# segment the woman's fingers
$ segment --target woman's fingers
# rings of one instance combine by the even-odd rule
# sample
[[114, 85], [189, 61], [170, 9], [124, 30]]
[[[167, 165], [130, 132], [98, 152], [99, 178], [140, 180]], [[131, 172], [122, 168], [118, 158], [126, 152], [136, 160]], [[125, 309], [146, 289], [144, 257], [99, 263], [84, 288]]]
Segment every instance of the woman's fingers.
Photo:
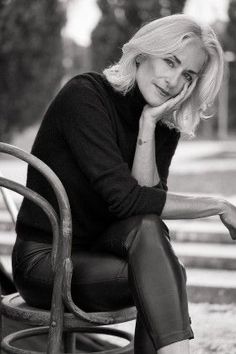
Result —
[[233, 240], [236, 240], [236, 230], [230, 230], [230, 235]]
[[177, 102], [175, 104], [175, 109], [178, 109], [184, 101], [190, 97], [194, 90], [196, 86], [197, 80], [196, 78], [191, 84], [190, 86], [187, 84], [185, 85], [183, 90], [182, 91], [180, 95], [176, 96], [176, 98], [178, 98]]
[[228, 226], [225, 224], [225, 225], [228, 230], [230, 235], [233, 240], [236, 240], [236, 229], [232, 227]]
[[175, 107], [172, 108], [178, 109], [184, 101], [190, 97], [194, 90], [196, 86], [197, 81], [197, 77], [191, 84], [190, 87], [188, 83], [186, 83], [183, 89], [179, 95], [174, 98], [177, 100], [173, 100], [172, 104], [173, 102], [175, 106]]
[[176, 96], [168, 101], [166, 101], [170, 103], [168, 104], [171, 105], [173, 107], [179, 104], [181, 104], [179, 103], [184, 101], [182, 100], [184, 100], [187, 93], [188, 88], [188, 84], [185, 84], [181, 92]]
[[173, 110], [177, 110], [186, 99], [190, 94], [191, 94], [192, 90], [188, 96], [189, 86], [186, 82], [181, 92], [178, 95], [171, 99], [167, 101], [166, 102], [168, 106], [168, 109]]
[[197, 81], [197, 77], [191, 84], [188, 89], [185, 97], [183, 98], [185, 99], [189, 98], [193, 92], [196, 86]]
[[[171, 98], [161, 105], [160, 106], [152, 107], [152, 114], [153, 116], [163, 114], [167, 114], [174, 110], [174, 109], [184, 97], [186, 93], [188, 88], [188, 84], [186, 84], [180, 93], [176, 96], [172, 98]], [[161, 116], [160, 118], [162, 118]]]
[[228, 206], [228, 207], [224, 213], [220, 215], [220, 218], [222, 222], [228, 230], [232, 239], [235, 240], [236, 240], [236, 232], [235, 217], [235, 213], [236, 209], [235, 206], [229, 203]]

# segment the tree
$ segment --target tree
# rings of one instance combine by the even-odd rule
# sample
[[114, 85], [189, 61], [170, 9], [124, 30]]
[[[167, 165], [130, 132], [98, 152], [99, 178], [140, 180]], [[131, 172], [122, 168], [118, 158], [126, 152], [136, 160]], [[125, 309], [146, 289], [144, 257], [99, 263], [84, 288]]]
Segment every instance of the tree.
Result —
[[29, 1], [25, 0], [0, 0], [0, 70], [1, 74], [0, 87], [0, 140], [8, 140], [12, 133], [36, 122], [41, 117], [46, 105], [51, 98], [63, 75], [62, 58], [63, 50], [61, 34], [61, 29], [65, 22], [65, 10], [62, 3], [57, 0], [33, 0]]
[[119, 59], [121, 55], [121, 49], [124, 43], [128, 41], [131, 36], [137, 31], [140, 26], [154, 19], [175, 13], [181, 13], [185, 4], [185, 0], [121, 0], [97, 0], [98, 5], [102, 13], [101, 19], [92, 33], [91, 40], [92, 65], [94, 70], [101, 71], [107, 66], [113, 63]]
[[236, 130], [236, 122], [235, 118], [236, 106], [236, 43], [235, 39], [236, 35], [236, 0], [231, 0], [229, 4], [228, 13], [229, 21], [226, 27], [225, 37], [223, 41], [224, 50], [232, 53], [231, 56], [232, 61], [230, 61], [229, 66], [229, 128]]

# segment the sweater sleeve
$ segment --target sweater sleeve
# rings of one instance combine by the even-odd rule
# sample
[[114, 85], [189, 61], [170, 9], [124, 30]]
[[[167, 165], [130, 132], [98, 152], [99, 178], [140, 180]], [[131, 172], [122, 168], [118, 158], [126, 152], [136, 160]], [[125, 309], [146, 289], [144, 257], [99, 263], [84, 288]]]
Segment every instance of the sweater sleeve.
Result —
[[172, 129], [169, 131], [169, 135], [167, 139], [161, 147], [158, 152], [156, 156], [158, 170], [160, 178], [160, 182], [159, 183], [156, 187], [162, 188], [166, 191], [168, 191], [167, 180], [169, 173], [169, 169], [172, 159], [177, 147], [180, 136], [180, 133], [175, 130], [176, 129]]
[[106, 105], [107, 98], [90, 83], [82, 80], [74, 79], [64, 87], [59, 96], [60, 103], [61, 117], [59, 122], [61, 131], [69, 147], [78, 167], [86, 177], [92, 187], [102, 198], [107, 204], [109, 211], [117, 217], [122, 218], [134, 215], [154, 213], [160, 216], [166, 200], [166, 191], [150, 187], [140, 186], [137, 181], [131, 176], [131, 172], [127, 164], [123, 159], [116, 140], [116, 132], [111, 118], [111, 114]]

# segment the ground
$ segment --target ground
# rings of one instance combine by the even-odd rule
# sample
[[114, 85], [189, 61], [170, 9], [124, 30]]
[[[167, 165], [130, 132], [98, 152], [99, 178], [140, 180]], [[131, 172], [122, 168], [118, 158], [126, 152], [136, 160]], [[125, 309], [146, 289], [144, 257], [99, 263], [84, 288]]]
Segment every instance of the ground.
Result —
[[[236, 312], [236, 304], [220, 305], [216, 304], [200, 303], [199, 304], [189, 303], [189, 311], [192, 321], [192, 327], [195, 338], [190, 341], [191, 354], [208, 354], [212, 353], [227, 354], [236, 354], [236, 328], [235, 324]], [[134, 322], [123, 324], [120, 328], [129, 331], [134, 331]]]
[[219, 353], [224, 354], [236, 354], [236, 328], [235, 324], [236, 312], [236, 304], [222, 305], [202, 303], [200, 304], [190, 304], [189, 307], [190, 315], [192, 319], [192, 327], [195, 335], [195, 339], [190, 341], [191, 345], [192, 353], [197, 354]]

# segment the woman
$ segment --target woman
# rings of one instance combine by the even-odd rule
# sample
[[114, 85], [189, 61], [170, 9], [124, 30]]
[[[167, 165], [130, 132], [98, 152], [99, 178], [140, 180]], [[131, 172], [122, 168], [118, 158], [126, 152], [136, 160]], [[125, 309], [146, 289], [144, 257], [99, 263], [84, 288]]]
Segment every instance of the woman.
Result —
[[[135, 303], [138, 311], [135, 339], [135, 354], [189, 353], [189, 339], [193, 338], [188, 311], [185, 270], [174, 253], [171, 245], [168, 230], [162, 219], [198, 218], [218, 214], [234, 239], [236, 235], [236, 207], [226, 201], [211, 197], [189, 197], [167, 192], [168, 169], [181, 133], [193, 135], [200, 120], [206, 116], [205, 112], [218, 93], [223, 73], [223, 57], [221, 48], [212, 29], [208, 27], [202, 27], [186, 15], [174, 15], [153, 21], [140, 29], [123, 48], [123, 54], [118, 64], [106, 69], [103, 74], [89, 73], [76, 76], [63, 87], [49, 107], [35, 141], [32, 153], [47, 163], [61, 179], [67, 191], [72, 209], [73, 225], [73, 246], [72, 257], [74, 265], [72, 292], [74, 300], [79, 306], [88, 311], [114, 310]], [[50, 263], [51, 241], [52, 237], [49, 224], [42, 212], [25, 199], [18, 216], [17, 229], [18, 235], [13, 257], [14, 279], [21, 294], [29, 304], [49, 308], [52, 286], [52, 275]], [[27, 184], [51, 202], [56, 209], [55, 197], [47, 182], [29, 167]]]

